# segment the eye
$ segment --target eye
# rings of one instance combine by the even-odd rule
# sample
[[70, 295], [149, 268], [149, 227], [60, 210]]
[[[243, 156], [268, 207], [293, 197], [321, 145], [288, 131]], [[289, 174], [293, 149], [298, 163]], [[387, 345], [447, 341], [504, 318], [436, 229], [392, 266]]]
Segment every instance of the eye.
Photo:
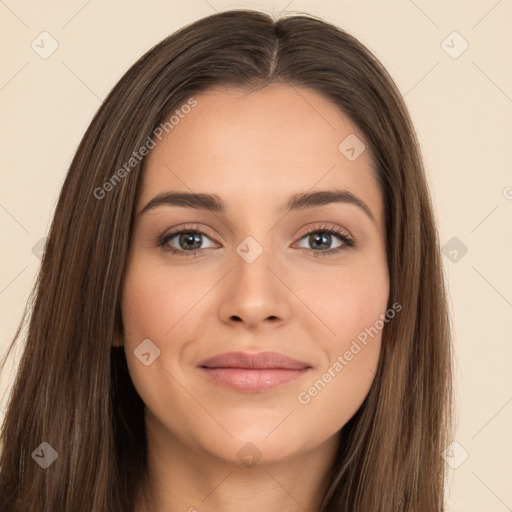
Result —
[[[204, 231], [195, 228], [193, 229], [183, 229], [167, 234], [158, 242], [158, 246], [162, 248], [165, 251], [181, 256], [197, 256], [200, 250], [217, 246], [218, 244], [212, 241]], [[204, 241], [205, 239], [210, 241], [210, 245], [204, 245]]]
[[[299, 246], [305, 248], [316, 253], [315, 256], [329, 256], [353, 247], [357, 242], [346, 233], [337, 228], [329, 226], [322, 226], [309, 231], [301, 237], [301, 241], [304, 240], [310, 247]], [[333, 238], [337, 238], [339, 241], [338, 246], [330, 247], [333, 241]], [[320, 249], [330, 249], [328, 250], [318, 250]]]
[[[316, 257], [330, 256], [351, 248], [355, 246], [356, 242], [350, 235], [339, 228], [328, 226], [321, 226], [309, 231], [300, 238], [301, 244], [303, 240], [309, 247], [299, 244], [299, 248], [306, 249], [311, 252]], [[202, 250], [218, 246], [220, 245], [213, 241], [203, 229], [195, 228], [183, 228], [172, 232], [165, 235], [159, 240], [157, 245], [167, 252], [180, 256], [190, 257], [199, 256]], [[338, 239], [338, 244], [333, 247], [331, 245], [335, 239]], [[209, 241], [206, 246], [204, 241]]]

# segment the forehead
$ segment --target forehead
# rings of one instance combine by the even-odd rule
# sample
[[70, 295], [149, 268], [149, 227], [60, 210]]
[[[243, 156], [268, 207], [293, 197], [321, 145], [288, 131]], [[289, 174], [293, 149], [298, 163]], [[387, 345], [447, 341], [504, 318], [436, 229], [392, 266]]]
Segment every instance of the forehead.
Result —
[[224, 87], [215, 87], [193, 97], [197, 103], [193, 108], [180, 110], [180, 106], [176, 107], [173, 125], [146, 157], [141, 185], [140, 204], [145, 203], [158, 193], [170, 190], [210, 193], [221, 195], [230, 210], [230, 204], [238, 208], [263, 201], [275, 202], [277, 208], [293, 194], [319, 189], [336, 188], [348, 189], [372, 206], [376, 217], [380, 217], [382, 203], [371, 156], [367, 148], [352, 162], [339, 148], [344, 140], [364, 142], [364, 138], [357, 127], [330, 101], [318, 92], [305, 88], [282, 85], [272, 85], [254, 92]]

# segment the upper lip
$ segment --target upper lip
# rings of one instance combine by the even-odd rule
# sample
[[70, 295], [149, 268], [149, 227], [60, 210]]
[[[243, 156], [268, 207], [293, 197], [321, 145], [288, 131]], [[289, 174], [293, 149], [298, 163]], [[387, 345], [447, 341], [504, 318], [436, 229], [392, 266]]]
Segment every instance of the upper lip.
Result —
[[258, 353], [238, 352], [233, 352], [225, 353], [200, 361], [196, 366], [210, 368], [231, 368], [254, 369], [279, 369], [302, 370], [311, 366], [307, 363], [297, 360], [276, 352], [267, 351]]

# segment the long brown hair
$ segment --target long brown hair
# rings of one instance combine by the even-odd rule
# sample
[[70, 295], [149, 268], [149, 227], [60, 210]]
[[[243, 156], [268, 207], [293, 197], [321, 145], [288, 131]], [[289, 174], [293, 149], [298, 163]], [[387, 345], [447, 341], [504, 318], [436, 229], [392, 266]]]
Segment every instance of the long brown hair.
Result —
[[[389, 304], [401, 303], [403, 310], [384, 327], [381, 354], [375, 380], [362, 406], [341, 431], [341, 441], [321, 510], [360, 512], [443, 512], [445, 467], [441, 455], [452, 434], [452, 375], [450, 325], [436, 224], [417, 139], [407, 109], [393, 80], [372, 53], [346, 32], [309, 14], [286, 15], [274, 21], [268, 14], [246, 10], [232, 10], [206, 17], [179, 30], [148, 51], [123, 76], [100, 107], [80, 143], [65, 180], [54, 215], [38, 278], [7, 356], [27, 323], [26, 343], [11, 394], [0, 439], [0, 504], [9, 512], [47, 511], [58, 512], [131, 511], [147, 465], [143, 403], [130, 380], [123, 348], [112, 347], [113, 339], [122, 339], [123, 327], [119, 303], [142, 162], [125, 166], [172, 111], [211, 85], [224, 85], [253, 90], [275, 83], [307, 87], [323, 94], [358, 126], [376, 163], [385, 209], [387, 254], [390, 279]], [[43, 471], [31, 454], [45, 441], [58, 453], [58, 460]], [[123, 178], [104, 186], [124, 166]]]

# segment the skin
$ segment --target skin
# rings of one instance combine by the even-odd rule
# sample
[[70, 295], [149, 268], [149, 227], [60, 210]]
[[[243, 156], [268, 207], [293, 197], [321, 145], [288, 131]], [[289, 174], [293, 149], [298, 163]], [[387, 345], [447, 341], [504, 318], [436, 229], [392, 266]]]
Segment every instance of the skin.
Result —
[[[339, 442], [338, 432], [360, 407], [372, 385], [381, 349], [381, 331], [339, 372], [306, 405], [298, 400], [299, 393], [307, 391], [350, 346], [363, 329], [371, 327], [386, 311], [389, 292], [383, 201], [368, 148], [351, 162], [337, 147], [351, 133], [365, 140], [357, 128], [335, 105], [314, 90], [274, 84], [252, 93], [217, 86], [195, 97], [199, 103], [146, 156], [123, 288], [122, 305], [125, 339], [115, 342], [124, 344], [131, 378], [146, 407], [150, 494], [158, 511], [317, 511], [329, 469]], [[240, 350], [254, 352], [273, 350], [308, 363], [312, 368], [297, 380], [263, 393], [241, 393], [213, 383], [195, 367], [200, 360], [225, 352]], [[347, 189], [367, 204], [375, 220], [356, 205], [339, 202], [284, 214], [280, 211], [292, 194], [330, 189]], [[200, 192], [220, 195], [227, 209], [222, 213], [164, 204], [139, 215], [144, 206], [158, 194], [168, 191]], [[157, 245], [160, 238], [177, 227], [204, 230], [196, 257], [174, 255]], [[337, 227], [358, 243], [334, 255], [323, 255], [344, 243], [335, 234], [317, 249], [307, 232], [322, 233], [321, 226]], [[250, 235], [264, 250], [254, 262], [248, 264], [235, 250]], [[160, 356], [146, 367], [133, 352], [147, 338], [159, 348]], [[252, 454], [246, 443], [252, 443], [260, 457], [256, 465], [246, 465], [236, 453]], [[166, 244], [189, 254], [192, 249], [176, 235]], [[139, 495], [136, 511], [146, 511]]]

